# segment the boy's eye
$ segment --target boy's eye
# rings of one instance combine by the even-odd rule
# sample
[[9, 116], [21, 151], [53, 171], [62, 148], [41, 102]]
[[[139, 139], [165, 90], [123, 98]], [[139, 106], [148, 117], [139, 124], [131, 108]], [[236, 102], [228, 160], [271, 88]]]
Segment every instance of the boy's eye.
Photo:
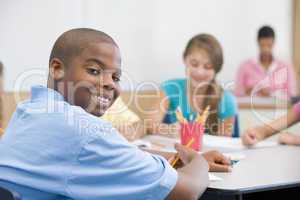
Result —
[[113, 81], [115, 82], [119, 82], [120, 81], [120, 77], [116, 76], [113, 76]]
[[100, 70], [92, 68], [88, 68], [87, 70], [89, 74], [94, 75], [98, 75], [102, 72]]

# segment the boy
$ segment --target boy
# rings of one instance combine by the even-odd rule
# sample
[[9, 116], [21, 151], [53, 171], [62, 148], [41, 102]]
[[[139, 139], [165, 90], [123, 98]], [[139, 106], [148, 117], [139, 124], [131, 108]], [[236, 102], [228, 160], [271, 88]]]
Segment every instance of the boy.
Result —
[[61, 35], [54, 44], [50, 57], [49, 66], [48, 88], [40, 86], [32, 87], [30, 100], [19, 104], [0, 142], [0, 149], [3, 153], [0, 158], [0, 185], [19, 192], [24, 200], [43, 199], [92, 199], [126, 199], [130, 200], [139, 199], [197, 199], [199, 195], [203, 193], [208, 183], [208, 161], [212, 170], [219, 166], [224, 170], [228, 170], [228, 160], [213, 151], [202, 156], [179, 145], [176, 146], [181, 159], [185, 165], [176, 172], [163, 157], [142, 151], [127, 142], [109, 123], [99, 119], [120, 94], [119, 80], [121, 75], [120, 67], [121, 63], [119, 48], [112, 38], [103, 32], [91, 29], [82, 28], [68, 31]]
[[259, 54], [257, 58], [250, 59], [246, 61], [240, 66], [236, 77], [235, 90], [235, 94], [238, 96], [251, 96], [252, 92], [259, 96], [265, 97], [274, 96], [282, 96], [287, 99], [296, 95], [297, 93], [297, 87], [294, 70], [292, 66], [280, 60], [274, 56], [273, 50], [275, 43], [275, 32], [272, 27], [268, 26], [264, 26], [259, 29], [257, 36], [257, 40], [259, 49]]

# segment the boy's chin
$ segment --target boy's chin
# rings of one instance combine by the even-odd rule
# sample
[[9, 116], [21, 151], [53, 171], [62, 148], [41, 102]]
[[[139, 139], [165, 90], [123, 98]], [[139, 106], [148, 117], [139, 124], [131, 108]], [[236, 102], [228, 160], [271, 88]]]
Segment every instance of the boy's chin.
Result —
[[97, 109], [98, 110], [95, 110], [89, 113], [95, 116], [100, 117], [104, 115], [106, 110], [102, 110], [101, 108], [101, 110]]

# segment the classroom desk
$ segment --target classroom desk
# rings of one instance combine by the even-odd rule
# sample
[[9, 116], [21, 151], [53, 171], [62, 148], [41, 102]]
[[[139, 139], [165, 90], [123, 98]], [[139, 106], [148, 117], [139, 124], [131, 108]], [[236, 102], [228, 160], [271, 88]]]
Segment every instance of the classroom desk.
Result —
[[[241, 160], [233, 166], [233, 171], [230, 173], [211, 173], [214, 175], [224, 180], [217, 181], [211, 181], [209, 187], [200, 199], [203, 200], [243, 200], [279, 198], [285, 199], [287, 194], [299, 197], [294, 199], [300, 199], [300, 147], [280, 145], [253, 149], [237, 149], [233, 148], [229, 149], [217, 147], [214, 148], [203, 145], [203, 151], [215, 149], [225, 153], [236, 153], [245, 155], [245, 158]], [[172, 152], [172, 146], [175, 142], [179, 142], [179, 139], [175, 138], [170, 138], [162, 136], [147, 136], [143, 139], [149, 142], [158, 148], [161, 147], [167, 151]], [[267, 140], [270, 142], [276, 141], [278, 136], [275, 136]], [[161, 144], [165, 145], [163, 148]]]
[[269, 148], [248, 150], [241, 152], [246, 155], [246, 159], [242, 160], [234, 165], [233, 171], [230, 173], [212, 173], [215, 175], [223, 179], [223, 181], [211, 182], [207, 190], [201, 198], [201, 200], [216, 200], [220, 199], [225, 200], [247, 200], [256, 199], [287, 198], [287, 195], [294, 197], [288, 199], [300, 199], [300, 147], [286, 146], [278, 146]]
[[286, 100], [284, 100], [272, 97], [260, 97], [254, 96], [252, 97], [238, 97], [237, 100], [238, 105], [239, 109], [266, 109], [270, 110], [279, 109], [287, 109], [290, 105], [290, 101]]

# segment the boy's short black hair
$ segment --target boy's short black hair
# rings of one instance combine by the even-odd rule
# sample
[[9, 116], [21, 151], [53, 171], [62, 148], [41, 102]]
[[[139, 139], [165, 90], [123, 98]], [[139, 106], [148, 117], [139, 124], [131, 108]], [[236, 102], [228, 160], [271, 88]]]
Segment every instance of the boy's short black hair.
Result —
[[103, 32], [94, 29], [86, 28], [75, 28], [77, 29], [72, 29], [63, 33], [56, 41], [54, 44], [53, 48], [52, 48], [49, 60], [49, 65], [53, 58], [57, 58], [61, 60], [67, 67], [69, 63], [74, 56], [78, 56], [86, 47], [92, 43], [97, 42], [104, 42], [111, 43], [116, 46], [118, 46], [117, 45], [113, 39], [107, 34]]
[[265, 25], [267, 26], [264, 26], [259, 29], [257, 39], [259, 40], [263, 38], [271, 38], [275, 39], [275, 33], [273, 28], [269, 26]]

